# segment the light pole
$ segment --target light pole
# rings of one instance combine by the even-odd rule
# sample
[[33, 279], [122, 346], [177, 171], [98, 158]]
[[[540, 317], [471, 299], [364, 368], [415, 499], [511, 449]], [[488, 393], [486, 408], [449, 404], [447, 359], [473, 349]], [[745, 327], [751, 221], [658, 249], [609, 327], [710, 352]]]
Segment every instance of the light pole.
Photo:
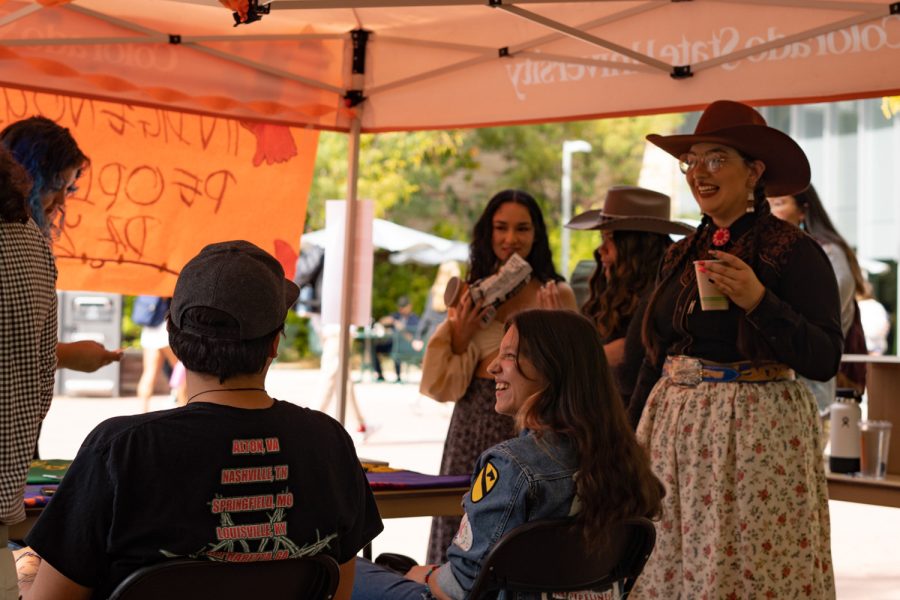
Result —
[[568, 277], [569, 240], [569, 230], [564, 226], [572, 218], [571, 178], [572, 154], [578, 152], [591, 152], [592, 148], [591, 144], [582, 140], [567, 140], [563, 142], [562, 165], [562, 180], [561, 184], [562, 216], [560, 274], [564, 277]]

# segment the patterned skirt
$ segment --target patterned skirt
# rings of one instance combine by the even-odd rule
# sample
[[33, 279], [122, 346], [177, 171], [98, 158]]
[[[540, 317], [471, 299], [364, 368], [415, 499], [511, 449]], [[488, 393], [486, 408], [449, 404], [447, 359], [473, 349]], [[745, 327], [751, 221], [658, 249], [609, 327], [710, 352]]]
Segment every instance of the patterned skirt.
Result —
[[[495, 413], [495, 383], [493, 379], [474, 378], [461, 399], [456, 402], [446, 437], [440, 471], [440, 475], [472, 475], [477, 458], [486, 450], [501, 442], [516, 436], [513, 418]], [[435, 517], [432, 522], [427, 560], [429, 564], [440, 564], [446, 561], [446, 552], [458, 528], [461, 519], [457, 517]]]
[[701, 383], [693, 387], [677, 385], [669, 377], [663, 377], [652, 390], [637, 431], [637, 437], [649, 452], [654, 472], [667, 486], [656, 546], [631, 597], [676, 600], [764, 598], [835, 598], [831, 553], [827, 491], [819, 433], [820, 425], [814, 399], [806, 387], [798, 381], [774, 381], [763, 383]]

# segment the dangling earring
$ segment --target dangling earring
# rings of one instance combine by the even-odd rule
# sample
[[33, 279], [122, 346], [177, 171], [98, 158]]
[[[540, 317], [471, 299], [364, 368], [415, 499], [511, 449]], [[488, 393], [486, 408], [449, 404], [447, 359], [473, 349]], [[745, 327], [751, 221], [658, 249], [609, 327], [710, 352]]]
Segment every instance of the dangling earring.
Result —
[[755, 199], [754, 192], [750, 189], [747, 196], [747, 206], [745, 212], [748, 213], [755, 213]]
[[800, 224], [799, 222], [799, 227], [802, 231], [806, 231], [807, 227], [805, 221], [805, 219], [801, 219]]

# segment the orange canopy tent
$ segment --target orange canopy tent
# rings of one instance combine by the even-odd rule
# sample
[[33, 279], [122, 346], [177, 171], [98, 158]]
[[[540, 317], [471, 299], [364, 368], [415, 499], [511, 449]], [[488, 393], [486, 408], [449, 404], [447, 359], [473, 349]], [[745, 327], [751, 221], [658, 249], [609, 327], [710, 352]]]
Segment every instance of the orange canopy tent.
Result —
[[[821, 101], [900, 94], [900, 2], [853, 0], [570, 0], [276, 0], [260, 8], [261, 19], [236, 27], [228, 12], [213, 0], [7, 0], [0, 5], [0, 84], [10, 87], [206, 115], [351, 133], [348, 199], [355, 200], [359, 133], [480, 126], [692, 110], [721, 97], [759, 104]], [[354, 231], [355, 202], [347, 212], [347, 231]], [[349, 294], [344, 293], [343, 325], [349, 325]], [[353, 236], [346, 236], [346, 257], [353, 257]], [[345, 283], [353, 279], [349, 262], [345, 266]], [[227, 0], [232, 5], [248, 5], [247, 0]]]
[[622, 0], [274, 0], [259, 21], [235, 27], [230, 14], [214, 0], [6, 0], [0, 4], [0, 81], [10, 86], [232, 117], [350, 132], [357, 116], [363, 132], [465, 127], [691, 110], [726, 96], [752, 103], [793, 103], [896, 94], [900, 88], [900, 3], [877, 0]]

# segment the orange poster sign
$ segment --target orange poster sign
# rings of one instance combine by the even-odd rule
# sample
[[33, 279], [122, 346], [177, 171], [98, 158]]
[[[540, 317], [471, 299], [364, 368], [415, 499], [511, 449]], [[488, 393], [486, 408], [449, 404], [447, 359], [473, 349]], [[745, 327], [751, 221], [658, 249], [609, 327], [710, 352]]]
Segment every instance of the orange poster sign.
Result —
[[66, 201], [65, 228], [53, 244], [59, 270], [58, 288], [170, 296], [181, 267], [207, 243], [232, 239], [248, 239], [280, 259], [290, 278], [304, 221], [319, 134], [314, 131], [256, 122], [251, 122], [0, 87], [0, 117], [3, 125], [40, 113], [68, 128], [92, 162], [77, 183], [79, 190]]

